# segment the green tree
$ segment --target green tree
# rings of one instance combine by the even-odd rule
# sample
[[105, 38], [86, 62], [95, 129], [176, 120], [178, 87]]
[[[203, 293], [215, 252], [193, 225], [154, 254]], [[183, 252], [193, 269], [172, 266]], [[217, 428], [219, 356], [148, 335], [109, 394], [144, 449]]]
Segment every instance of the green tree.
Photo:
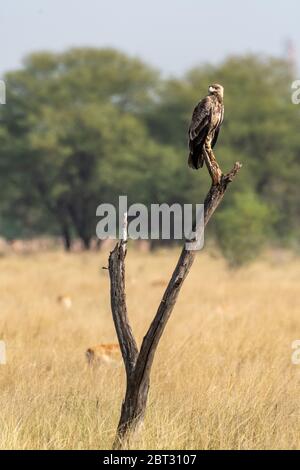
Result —
[[[67, 249], [73, 236], [79, 236], [87, 248], [96, 227], [95, 213], [97, 205], [103, 202], [117, 202], [118, 194], [127, 194], [130, 202], [161, 202], [200, 203], [207, 191], [210, 181], [207, 170], [193, 171], [187, 167], [187, 129], [194, 106], [207, 92], [208, 84], [219, 81], [225, 88], [225, 119], [215, 151], [216, 156], [223, 170], [227, 171], [235, 160], [243, 162], [243, 170], [227, 198], [222, 209], [226, 213], [237, 209], [238, 197], [243, 205], [259, 208], [269, 207], [276, 217], [266, 218], [276, 238], [282, 243], [295, 243], [299, 238], [299, 225], [300, 221], [298, 184], [300, 173], [298, 162], [300, 151], [300, 107], [292, 104], [290, 87], [292, 80], [286, 62], [269, 58], [250, 56], [229, 58], [217, 66], [205, 65], [192, 69], [184, 77], [163, 80], [156, 71], [142, 62], [111, 49], [101, 50], [85, 48], [70, 50], [60, 54], [48, 53], [33, 53], [24, 60], [24, 68], [6, 75], [7, 105], [0, 107], [0, 230], [7, 236], [29, 236], [39, 233], [62, 233]], [[225, 241], [230, 246], [229, 227], [223, 217], [209, 229], [217, 238], [225, 251]]]
[[266, 203], [262, 202], [256, 194], [252, 192], [234, 193], [233, 203], [216, 215], [217, 238], [223, 254], [231, 266], [238, 266], [255, 258], [264, 248], [272, 233], [272, 224], [274, 221], [274, 214], [272, 210]]
[[[127, 180], [131, 178], [130, 169], [134, 166], [132, 162], [142, 158], [150, 143], [142, 124], [138, 120], [139, 113], [147, 108], [158, 78], [157, 73], [139, 61], [112, 50], [77, 49], [61, 54], [42, 53], [29, 55], [22, 70], [7, 74], [8, 105], [2, 109], [1, 118], [5, 127], [6, 139], [2, 135], [2, 162], [15, 190], [13, 198], [8, 198], [10, 205], [21, 207], [22, 211], [18, 215], [30, 226], [30, 219], [24, 215], [36, 213], [34, 219], [44, 230], [45, 212], [48, 216], [50, 226], [54, 220], [65, 241], [66, 248], [70, 248], [72, 233], [77, 233], [87, 249], [95, 229], [95, 212], [98, 203], [112, 196], [113, 190], [126, 191]], [[117, 188], [117, 182], [121, 183], [120, 174], [124, 175], [123, 184]], [[5, 149], [4, 141], [11, 144]]]
[[[291, 84], [293, 80], [288, 65], [284, 60], [250, 55], [251, 56], [232, 57], [215, 66], [205, 65], [192, 69], [181, 79], [174, 79], [167, 81], [161, 86], [159, 103], [150, 110], [146, 116], [152, 137], [164, 144], [175, 146], [182, 158], [186, 160], [186, 133], [193, 107], [207, 92], [207, 88], [210, 83], [218, 82], [225, 86], [225, 117], [215, 152], [222, 169], [227, 172], [235, 159], [243, 162], [243, 170], [226, 200], [226, 206], [230, 206], [233, 202], [234, 193], [249, 190], [258, 194], [262, 201], [275, 207], [277, 215], [274, 227], [277, 238], [282, 241], [298, 240], [300, 223], [298, 182], [300, 175], [300, 168], [298, 162], [300, 151], [300, 107], [291, 103]], [[185, 180], [185, 194], [195, 203], [195, 194], [203, 193], [202, 188], [209, 184], [209, 178], [204, 171], [186, 173], [184, 168], [181, 178]]]

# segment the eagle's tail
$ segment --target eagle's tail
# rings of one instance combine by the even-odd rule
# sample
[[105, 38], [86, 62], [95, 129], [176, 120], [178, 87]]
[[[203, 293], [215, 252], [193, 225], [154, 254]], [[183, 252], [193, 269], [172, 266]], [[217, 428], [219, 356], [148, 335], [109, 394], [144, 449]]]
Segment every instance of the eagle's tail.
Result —
[[202, 168], [204, 163], [204, 156], [202, 152], [196, 153], [190, 152], [188, 160], [188, 164], [190, 168], [197, 169]]

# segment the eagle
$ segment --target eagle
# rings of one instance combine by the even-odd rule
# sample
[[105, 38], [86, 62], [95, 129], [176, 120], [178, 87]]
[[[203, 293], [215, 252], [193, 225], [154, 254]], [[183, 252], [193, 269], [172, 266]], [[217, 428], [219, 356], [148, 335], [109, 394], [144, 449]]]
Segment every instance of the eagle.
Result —
[[221, 125], [223, 121], [224, 113], [224, 106], [223, 102], [224, 88], [219, 84], [214, 84], [209, 86], [208, 91], [208, 95], [198, 103], [193, 112], [191, 123], [188, 130], [189, 144], [189, 154], [188, 163], [191, 168], [198, 169], [202, 167], [204, 162], [204, 155], [206, 150], [208, 154], [212, 154], [212, 149], [217, 141]]

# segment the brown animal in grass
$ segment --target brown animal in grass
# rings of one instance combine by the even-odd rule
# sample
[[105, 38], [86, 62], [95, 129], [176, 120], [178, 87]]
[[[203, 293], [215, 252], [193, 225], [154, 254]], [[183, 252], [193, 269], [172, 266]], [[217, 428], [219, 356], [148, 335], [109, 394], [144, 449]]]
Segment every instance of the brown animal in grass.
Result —
[[89, 365], [101, 364], [118, 363], [121, 358], [121, 353], [119, 345], [120, 344], [110, 343], [108, 344], [99, 344], [92, 347], [88, 348], [85, 354], [87, 361]]
[[72, 300], [70, 296], [66, 295], [59, 295], [56, 300], [58, 301], [56, 302], [64, 307], [64, 308], [69, 309], [72, 307]]

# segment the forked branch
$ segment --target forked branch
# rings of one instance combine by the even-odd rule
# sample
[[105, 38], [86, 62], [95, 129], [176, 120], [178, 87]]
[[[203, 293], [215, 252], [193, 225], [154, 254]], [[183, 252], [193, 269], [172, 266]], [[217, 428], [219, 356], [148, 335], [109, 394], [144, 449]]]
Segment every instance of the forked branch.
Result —
[[[147, 401], [150, 379], [150, 372], [156, 350], [160, 339], [177, 300], [178, 295], [185, 279], [194, 261], [197, 251], [188, 249], [184, 246], [178, 261], [154, 318], [144, 338], [139, 352], [130, 326], [127, 314], [125, 290], [125, 271], [126, 239], [119, 242], [111, 253], [109, 259], [109, 269], [111, 285], [111, 305], [114, 322], [125, 366], [127, 378], [127, 385], [125, 398], [122, 405], [121, 415], [113, 448], [124, 447], [133, 431], [137, 429], [143, 421]], [[212, 185], [204, 201], [204, 227], [205, 227], [224, 196], [227, 187], [237, 174], [241, 167], [241, 163], [236, 163], [231, 171], [225, 175], [218, 176], [218, 182], [216, 182], [215, 167], [211, 168]], [[198, 231], [197, 240], [202, 235]], [[203, 227], [197, 227], [200, 232]]]

